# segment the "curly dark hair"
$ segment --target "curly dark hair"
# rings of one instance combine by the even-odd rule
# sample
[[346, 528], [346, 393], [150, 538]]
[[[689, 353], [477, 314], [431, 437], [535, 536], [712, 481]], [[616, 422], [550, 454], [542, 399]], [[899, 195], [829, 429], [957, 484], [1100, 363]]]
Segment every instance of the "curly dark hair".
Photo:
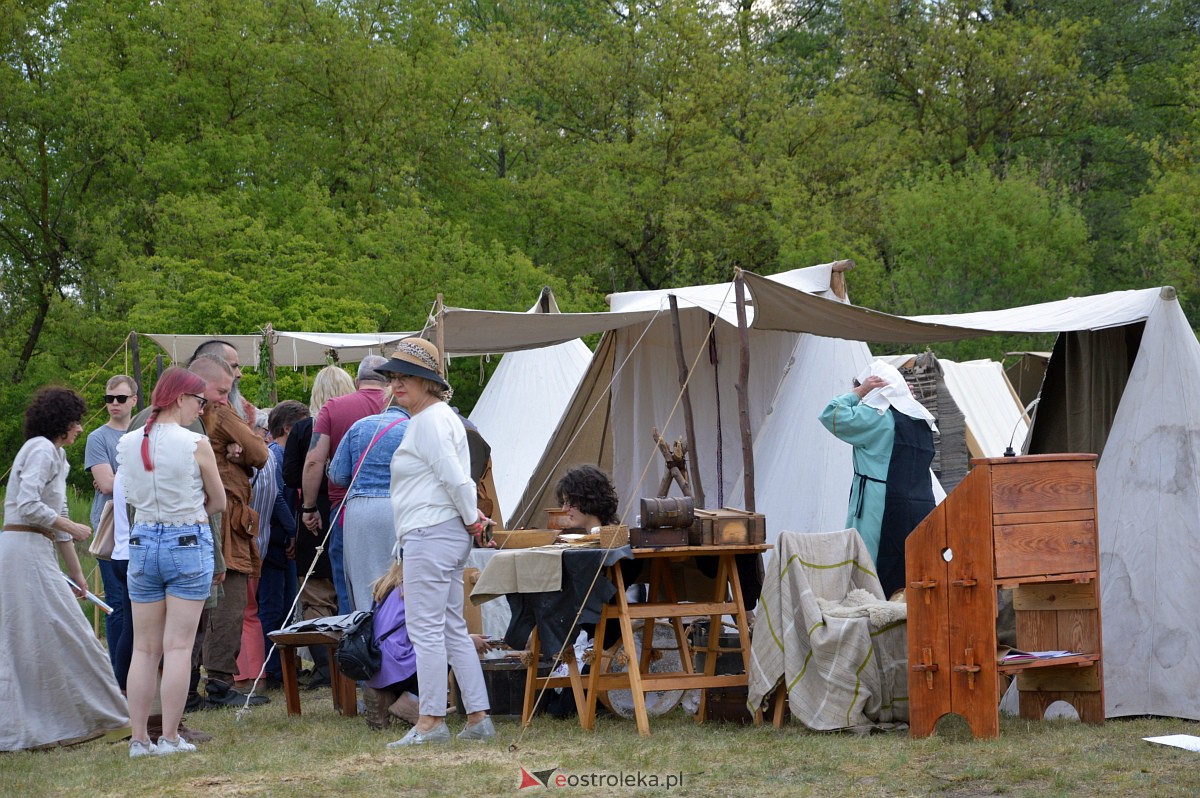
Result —
[[605, 472], [593, 465], [582, 465], [571, 469], [556, 484], [556, 492], [559, 503], [569, 503], [583, 514], [596, 516], [604, 524], [618, 524], [618, 498], [609, 476]]
[[73, 424], [81, 421], [86, 410], [86, 404], [81, 396], [69, 388], [50, 386], [39, 389], [33, 396], [25, 413], [24, 432], [26, 440], [41, 436], [53, 441], [67, 434]]

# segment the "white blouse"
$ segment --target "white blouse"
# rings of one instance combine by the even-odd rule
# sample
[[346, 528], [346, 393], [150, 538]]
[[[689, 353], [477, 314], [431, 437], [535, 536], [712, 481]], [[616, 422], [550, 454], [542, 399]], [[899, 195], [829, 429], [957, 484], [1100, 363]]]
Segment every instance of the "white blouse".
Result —
[[125, 434], [118, 443], [118, 471], [121, 475], [127, 503], [136, 509], [135, 524], [194, 524], [209, 523], [205, 509], [205, 495], [199, 465], [195, 458], [196, 445], [204, 436], [190, 431], [174, 423], [155, 423], [150, 430], [150, 456], [154, 470], [146, 472], [140, 452], [145, 432], [143, 427]]
[[437, 402], [411, 418], [403, 439], [391, 460], [391, 501], [397, 534], [402, 543], [404, 534], [413, 529], [427, 527], [457, 518], [467, 525], [477, 521], [477, 490], [470, 474], [470, 455], [463, 423], [450, 406], [443, 402]]
[[[13, 463], [4, 505], [4, 524], [36, 526], [50, 530], [59, 516], [68, 516], [66, 496], [66, 480], [69, 467], [64, 451], [45, 437], [38, 436], [27, 440], [20, 449]], [[56, 542], [68, 541], [72, 539], [68, 533], [53, 529]]]

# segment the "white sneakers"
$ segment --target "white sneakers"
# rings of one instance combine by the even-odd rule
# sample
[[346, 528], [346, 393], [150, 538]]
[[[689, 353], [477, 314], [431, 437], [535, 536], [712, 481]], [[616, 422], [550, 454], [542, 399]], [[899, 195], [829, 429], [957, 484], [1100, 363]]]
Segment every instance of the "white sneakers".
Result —
[[129, 755], [130, 759], [145, 756], [154, 755], [158, 752], [154, 743], [150, 741], [144, 741], [132, 739], [129, 745]]
[[177, 737], [176, 741], [171, 741], [164, 737], [160, 737], [155, 748], [154, 753], [159, 756], [168, 755], [179, 753], [186, 753], [198, 751], [196, 746], [188, 742], [181, 737]]
[[178, 736], [175, 741], [171, 741], [164, 737], [160, 737], [157, 743], [132, 739], [129, 746], [129, 758], [135, 758], [152, 755], [160, 756], [197, 751], [197, 747]]

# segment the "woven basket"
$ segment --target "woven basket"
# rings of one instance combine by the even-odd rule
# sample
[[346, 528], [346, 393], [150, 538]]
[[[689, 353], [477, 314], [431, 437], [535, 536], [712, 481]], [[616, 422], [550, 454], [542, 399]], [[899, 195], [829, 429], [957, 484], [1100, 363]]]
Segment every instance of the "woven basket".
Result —
[[600, 535], [600, 547], [607, 549], [617, 548], [629, 544], [629, 528], [625, 525], [607, 525], [599, 527]]

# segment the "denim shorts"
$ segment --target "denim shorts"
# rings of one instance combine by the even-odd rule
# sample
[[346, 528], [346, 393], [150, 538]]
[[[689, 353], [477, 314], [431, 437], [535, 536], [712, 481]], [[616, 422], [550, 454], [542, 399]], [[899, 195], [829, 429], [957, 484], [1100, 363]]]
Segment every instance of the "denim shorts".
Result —
[[127, 578], [128, 592], [131, 602], [150, 603], [164, 600], [166, 595], [189, 600], [208, 600], [214, 569], [214, 551], [212, 535], [208, 524], [148, 524], [136, 523], [130, 533]]

